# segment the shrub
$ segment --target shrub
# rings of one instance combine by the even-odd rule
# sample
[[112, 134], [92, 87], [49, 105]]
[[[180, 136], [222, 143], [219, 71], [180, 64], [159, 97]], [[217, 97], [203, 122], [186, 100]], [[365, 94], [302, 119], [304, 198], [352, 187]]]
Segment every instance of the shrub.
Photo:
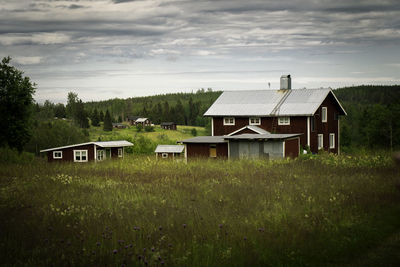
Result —
[[144, 129], [146, 132], [154, 132], [154, 127], [152, 126], [145, 126]]

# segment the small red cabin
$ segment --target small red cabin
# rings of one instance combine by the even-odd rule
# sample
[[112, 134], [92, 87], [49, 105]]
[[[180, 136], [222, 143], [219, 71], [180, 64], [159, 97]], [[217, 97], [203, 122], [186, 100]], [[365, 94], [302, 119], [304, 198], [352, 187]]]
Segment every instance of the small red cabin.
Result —
[[48, 162], [77, 162], [102, 161], [108, 158], [124, 158], [124, 148], [129, 146], [133, 146], [133, 144], [124, 140], [119, 141], [107, 141], [91, 142], [71, 145], [60, 147], [52, 148], [39, 151], [42, 152], [47, 152]]

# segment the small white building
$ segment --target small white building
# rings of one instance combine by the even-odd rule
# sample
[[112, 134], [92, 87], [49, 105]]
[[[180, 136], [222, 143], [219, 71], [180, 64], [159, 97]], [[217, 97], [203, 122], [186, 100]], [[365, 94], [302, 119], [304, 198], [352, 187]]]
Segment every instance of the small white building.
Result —
[[155, 151], [156, 157], [157, 159], [161, 158], [162, 159], [172, 159], [172, 160], [181, 158], [184, 150], [184, 146], [182, 145], [158, 145]]

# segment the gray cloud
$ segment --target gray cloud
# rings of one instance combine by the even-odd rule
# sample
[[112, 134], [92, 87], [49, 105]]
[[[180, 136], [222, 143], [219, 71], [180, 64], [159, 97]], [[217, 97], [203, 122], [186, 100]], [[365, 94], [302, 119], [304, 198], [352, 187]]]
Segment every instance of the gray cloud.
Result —
[[[63, 75], [62, 67], [67, 64], [81, 64], [88, 68], [102, 64], [113, 64], [138, 67], [151, 68], [152, 64], [161, 68], [175, 68], [176, 73], [183, 72], [178, 67], [181, 63], [190, 75], [200, 75], [199, 66], [208, 69], [201, 71], [223, 75], [232, 75], [221, 70], [225, 64], [235, 66], [238, 72], [248, 76], [253, 69], [268, 70], [264, 67], [273, 63], [272, 69], [304, 72], [298, 65], [307, 62], [311, 72], [319, 72], [322, 66], [336, 75], [338, 70], [328, 66], [337, 66], [339, 60], [354, 68], [367, 68], [366, 59], [376, 54], [380, 55], [373, 58], [374, 62], [388, 61], [382, 69], [389, 68], [389, 64], [400, 64], [398, 47], [400, 43], [400, 2], [396, 0], [383, 0], [378, 3], [374, 0], [357, 1], [345, 0], [332, 1], [324, 0], [287, 0], [275, 1], [253, 0], [249, 1], [235, 0], [206, 1], [174, 0], [105, 0], [99, 1], [83, 0], [77, 1], [39, 0], [32, 4], [29, 0], [13, 1], [0, 0], [0, 56], [11, 55], [29, 71], [35, 66], [40, 66]], [[348, 73], [369, 73], [370, 69], [356, 70], [349, 68]], [[36, 77], [52, 79], [50, 73], [46, 72]], [[273, 58], [289, 58], [292, 60], [280, 61]], [[248, 70], [242, 69], [243, 61]], [[93, 76], [103, 74], [97, 71]], [[320, 62], [332, 62], [324, 65]], [[250, 63], [256, 64], [254, 69]]]

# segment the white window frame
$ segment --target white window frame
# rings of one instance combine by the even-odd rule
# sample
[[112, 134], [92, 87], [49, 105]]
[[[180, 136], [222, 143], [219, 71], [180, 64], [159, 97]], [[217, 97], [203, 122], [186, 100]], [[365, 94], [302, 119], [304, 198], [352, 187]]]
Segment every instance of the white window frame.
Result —
[[318, 134], [317, 140], [318, 150], [323, 149], [324, 145], [323, 144], [324, 139], [323, 141], [323, 134]]
[[329, 145], [330, 149], [334, 149], [335, 147], [335, 133], [330, 133], [329, 138]]
[[118, 148], [118, 157], [123, 157], [123, 148]]
[[[74, 154], [73, 152], [74, 158], [74, 162], [88, 162], [88, 150], [73, 150]], [[82, 152], [85, 152], [86, 154], [86, 160], [82, 160]], [[79, 160], [76, 159], [76, 155], [79, 151], [80, 157], [79, 155]]]
[[226, 126], [230, 126], [235, 125], [235, 118], [233, 117], [224, 117], [223, 120], [223, 125]]
[[261, 118], [259, 117], [250, 117], [249, 120], [249, 125], [261, 125]]
[[328, 116], [327, 107], [322, 107], [321, 112], [321, 118], [322, 122], [327, 122], [328, 118]]
[[[102, 160], [106, 159], [106, 153], [104, 149], [101, 149], [96, 151], [97, 153], [96, 152], [97, 156], [97, 160], [100, 161], [104, 161]], [[98, 157], [101, 155], [101, 158]]]
[[278, 125], [290, 125], [290, 117], [286, 116], [288, 117], [278, 117]]
[[[63, 157], [63, 152], [61, 151], [53, 151], [53, 159], [62, 159]], [[60, 156], [56, 156], [57, 153], [60, 153]]]
[[168, 153], [163, 153], [161, 154], [162, 158], [168, 158]]

